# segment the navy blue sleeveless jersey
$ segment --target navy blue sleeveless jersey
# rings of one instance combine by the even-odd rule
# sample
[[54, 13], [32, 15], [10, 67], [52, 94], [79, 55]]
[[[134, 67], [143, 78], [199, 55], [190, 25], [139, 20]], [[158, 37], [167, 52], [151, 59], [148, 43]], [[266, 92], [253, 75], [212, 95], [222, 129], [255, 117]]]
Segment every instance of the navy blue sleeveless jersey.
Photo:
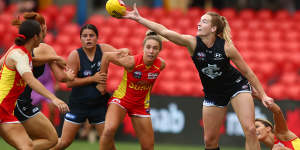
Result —
[[[106, 97], [102, 96], [100, 92], [98, 91], [96, 87], [97, 83], [92, 83], [92, 84], [74, 87], [72, 89], [69, 103], [72, 104], [84, 104], [88, 104], [103, 103], [106, 99]], [[102, 52], [100, 47], [97, 43], [95, 55], [93, 61], [90, 61], [82, 48], [77, 49], [80, 61], [80, 69], [77, 74], [77, 78], [82, 78], [90, 76], [93, 76], [96, 72], [100, 71], [100, 68], [102, 56]]]
[[226, 55], [224, 50], [225, 40], [218, 37], [216, 39], [213, 46], [209, 48], [203, 43], [199, 36], [196, 36], [197, 42], [196, 48], [192, 57], [192, 59], [199, 73], [201, 81], [202, 82], [205, 94], [224, 94], [231, 93], [232, 89], [236, 89], [242, 84], [247, 84], [248, 82], [246, 78], [242, 76], [240, 72], [230, 64], [230, 60]]
[[[24, 90], [24, 91], [19, 97], [19, 99], [24, 100], [26, 100], [30, 101], [30, 104], [32, 100], [31, 98], [32, 88], [27, 85]], [[32, 71], [35, 78], [38, 78], [39, 77], [44, 73], [45, 65], [40, 66], [34, 67], [33, 67]], [[34, 55], [32, 52], [32, 57], [34, 57]]]

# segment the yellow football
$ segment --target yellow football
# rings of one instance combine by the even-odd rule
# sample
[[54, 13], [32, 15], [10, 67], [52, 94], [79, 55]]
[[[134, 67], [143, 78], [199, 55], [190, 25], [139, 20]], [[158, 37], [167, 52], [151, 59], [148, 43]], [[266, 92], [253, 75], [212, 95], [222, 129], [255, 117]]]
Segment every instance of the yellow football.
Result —
[[106, 3], [106, 9], [109, 14], [113, 17], [120, 18], [125, 15], [126, 11], [126, 7], [124, 2], [121, 0], [108, 0]]

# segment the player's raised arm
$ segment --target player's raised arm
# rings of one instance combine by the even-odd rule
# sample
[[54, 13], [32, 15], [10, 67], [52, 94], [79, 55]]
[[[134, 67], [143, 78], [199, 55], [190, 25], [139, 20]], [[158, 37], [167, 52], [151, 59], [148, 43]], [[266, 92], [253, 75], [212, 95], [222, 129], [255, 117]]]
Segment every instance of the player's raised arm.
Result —
[[151, 30], [162, 36], [167, 39], [173, 42], [178, 45], [182, 46], [187, 47], [190, 53], [192, 55], [196, 45], [196, 38], [191, 35], [186, 35], [180, 34], [174, 31], [168, 29], [164, 26], [160, 24], [149, 20], [141, 16], [140, 15], [136, 7], [136, 4], [134, 4], [133, 9], [132, 11], [127, 11], [127, 14], [122, 18], [125, 18], [133, 20], [145, 26]]

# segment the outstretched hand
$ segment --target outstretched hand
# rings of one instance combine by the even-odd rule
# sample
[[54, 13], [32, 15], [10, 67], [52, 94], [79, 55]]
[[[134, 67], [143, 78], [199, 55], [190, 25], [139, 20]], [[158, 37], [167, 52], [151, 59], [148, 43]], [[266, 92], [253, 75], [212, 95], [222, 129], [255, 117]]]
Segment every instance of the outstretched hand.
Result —
[[274, 105], [274, 101], [273, 98], [272, 98], [268, 96], [264, 96], [261, 100], [263, 104], [266, 108], [270, 109], [270, 107], [273, 103]]
[[138, 21], [141, 17], [137, 9], [136, 4], [137, 3], [134, 3], [133, 8], [133, 10], [131, 11], [126, 11], [126, 15], [125, 15], [121, 18], [136, 20], [134, 21]]
[[264, 106], [269, 109], [270, 105], [274, 103], [274, 102], [273, 98], [269, 97], [270, 96], [265, 95], [261, 98], [257, 90], [253, 87], [252, 88], [252, 96], [257, 99], [261, 100]]

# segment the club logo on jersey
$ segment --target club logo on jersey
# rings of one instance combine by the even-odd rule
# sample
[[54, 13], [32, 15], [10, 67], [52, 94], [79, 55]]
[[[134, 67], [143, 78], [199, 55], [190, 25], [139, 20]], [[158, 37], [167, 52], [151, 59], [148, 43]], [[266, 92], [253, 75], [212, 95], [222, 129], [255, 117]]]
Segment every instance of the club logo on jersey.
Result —
[[158, 73], [148, 73], [148, 79], [156, 79], [158, 77]]
[[85, 70], [83, 73], [84, 76], [88, 76], [92, 75], [92, 72], [89, 70]]
[[138, 71], [134, 71], [136, 72], [133, 72], [133, 76], [138, 79], [141, 79], [142, 75], [142, 72]]
[[216, 64], [210, 65], [209, 63], [207, 67], [206, 67], [201, 70], [203, 74], [204, 74], [211, 78], [211, 79], [215, 79], [217, 77], [222, 75], [222, 72], [217, 72], [220, 70], [219, 66], [218, 68]]
[[223, 54], [217, 53], [215, 53], [214, 56], [214, 60], [220, 60], [224, 59], [222, 55]]
[[205, 60], [206, 54], [202, 52], [198, 52], [196, 55], [196, 59], [204, 61], [202, 60]]

